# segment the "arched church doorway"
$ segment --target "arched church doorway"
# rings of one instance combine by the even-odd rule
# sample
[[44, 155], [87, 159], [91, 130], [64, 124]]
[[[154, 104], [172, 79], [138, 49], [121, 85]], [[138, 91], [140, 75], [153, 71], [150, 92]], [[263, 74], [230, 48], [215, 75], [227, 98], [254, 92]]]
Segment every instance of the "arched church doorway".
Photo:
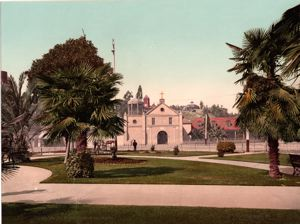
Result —
[[168, 142], [168, 136], [166, 132], [164, 131], [160, 131], [157, 135], [157, 144], [167, 144]]

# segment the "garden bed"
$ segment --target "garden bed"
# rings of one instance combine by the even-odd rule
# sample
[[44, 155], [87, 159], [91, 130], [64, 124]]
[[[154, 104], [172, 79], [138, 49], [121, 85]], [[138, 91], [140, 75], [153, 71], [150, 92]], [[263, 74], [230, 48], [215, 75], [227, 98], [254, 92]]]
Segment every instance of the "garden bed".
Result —
[[123, 158], [118, 158], [114, 159], [107, 157], [94, 157], [94, 159], [95, 163], [108, 164], [138, 164], [146, 162], [146, 160], [137, 159]]

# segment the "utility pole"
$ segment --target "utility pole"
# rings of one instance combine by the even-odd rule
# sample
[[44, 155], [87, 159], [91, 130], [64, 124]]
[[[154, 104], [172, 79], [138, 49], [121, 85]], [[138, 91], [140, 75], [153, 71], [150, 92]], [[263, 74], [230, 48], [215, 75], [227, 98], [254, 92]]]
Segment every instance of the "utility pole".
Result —
[[250, 144], [249, 140], [250, 138], [250, 134], [248, 129], [246, 129], [246, 152], [249, 152]]
[[205, 145], [207, 145], [208, 135], [208, 116], [209, 115], [205, 114], [205, 125], [204, 123], [205, 127], [205, 131], [204, 129], [205, 133], [204, 132], [205, 135]]
[[[115, 62], [115, 51], [116, 53], [115, 46], [115, 41], [116, 40], [112, 39], [112, 51], [111, 49], [113, 56], [113, 73], [117, 72], [116, 71]], [[117, 152], [118, 149], [117, 136], [116, 134], [114, 141], [115, 141], [115, 146]]]

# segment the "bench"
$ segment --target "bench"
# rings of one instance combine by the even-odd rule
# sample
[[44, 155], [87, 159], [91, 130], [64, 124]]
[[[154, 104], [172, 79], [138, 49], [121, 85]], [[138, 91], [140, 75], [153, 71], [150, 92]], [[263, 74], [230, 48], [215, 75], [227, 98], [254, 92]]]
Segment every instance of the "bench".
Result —
[[293, 175], [297, 175], [295, 174], [298, 173], [300, 174], [300, 154], [289, 154], [290, 161], [294, 169]]

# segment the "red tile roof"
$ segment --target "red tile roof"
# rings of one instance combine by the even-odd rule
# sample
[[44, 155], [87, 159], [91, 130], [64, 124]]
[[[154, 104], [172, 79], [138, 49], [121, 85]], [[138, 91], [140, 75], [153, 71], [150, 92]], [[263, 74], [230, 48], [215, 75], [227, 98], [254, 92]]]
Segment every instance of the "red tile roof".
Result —
[[[237, 126], [236, 125], [236, 117], [213, 117], [215, 118], [210, 118], [210, 122], [213, 123], [217, 124], [218, 126], [226, 131], [237, 131], [241, 129]], [[197, 118], [192, 121], [192, 127], [196, 129], [199, 129], [200, 125], [204, 123], [204, 118]]]

